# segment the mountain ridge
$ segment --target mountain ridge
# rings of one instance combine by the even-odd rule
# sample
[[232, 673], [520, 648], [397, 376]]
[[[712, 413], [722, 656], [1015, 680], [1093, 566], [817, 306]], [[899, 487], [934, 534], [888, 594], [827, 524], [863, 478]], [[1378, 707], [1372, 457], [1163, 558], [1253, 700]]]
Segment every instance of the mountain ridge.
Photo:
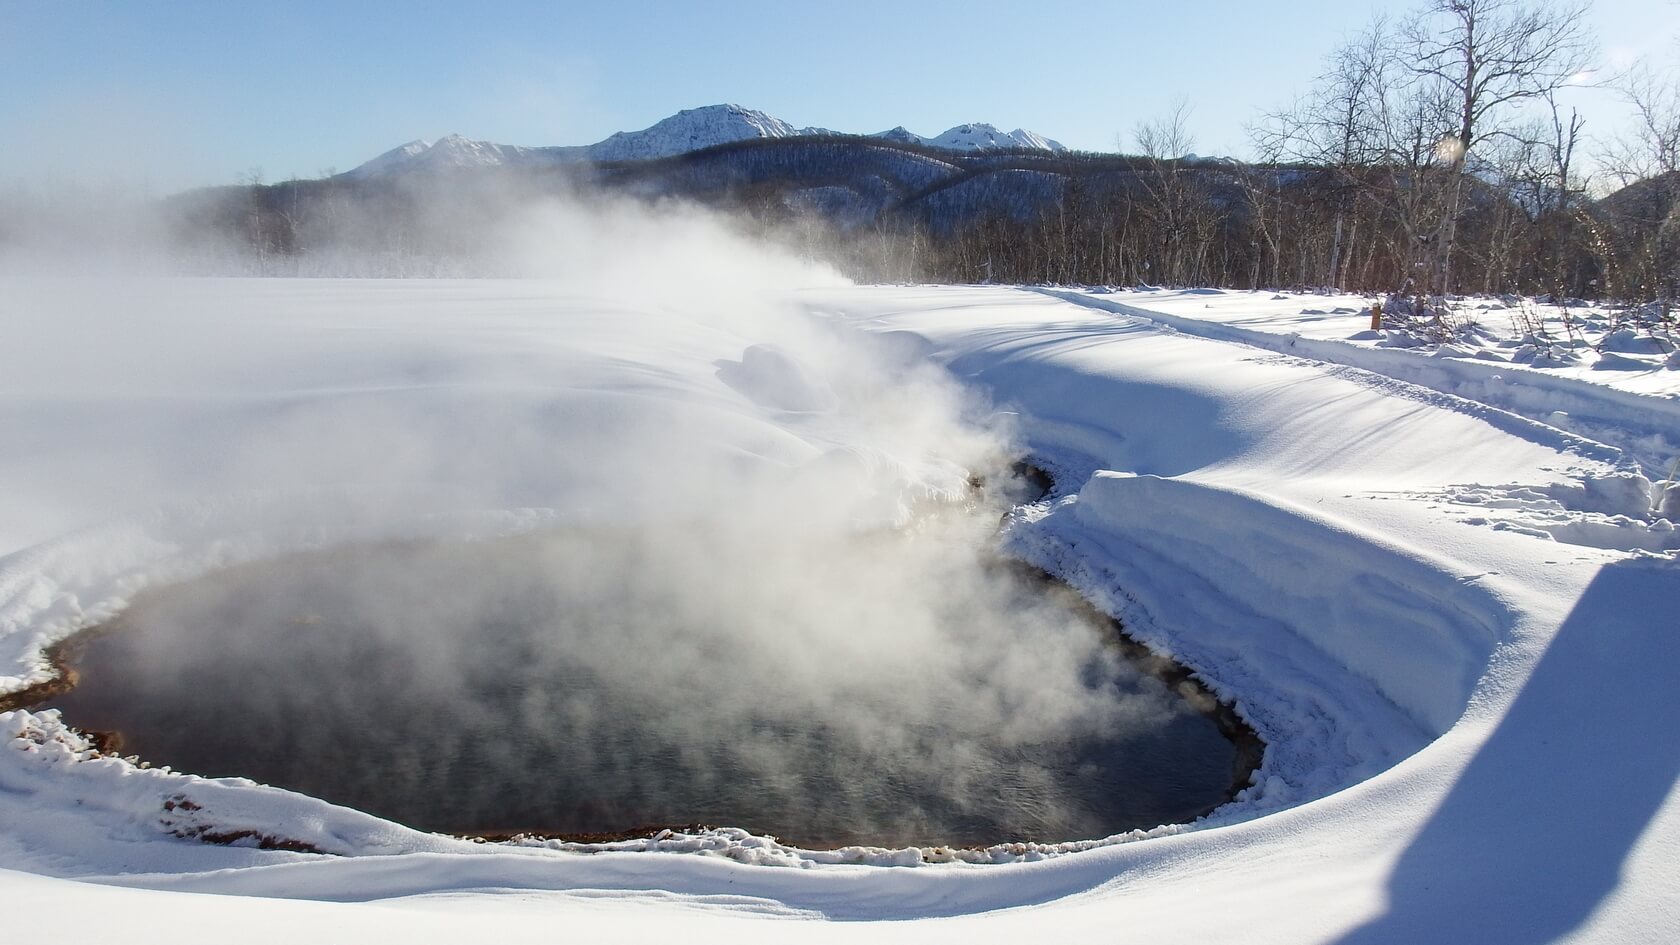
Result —
[[386, 151], [340, 176], [353, 179], [368, 179], [406, 173], [443, 171], [478, 167], [555, 165], [582, 162], [603, 163], [659, 159], [749, 139], [844, 136], [873, 138], [961, 152], [1026, 149], [1058, 154], [1069, 150], [1054, 140], [1020, 128], [1006, 133], [989, 124], [972, 122], [954, 126], [937, 137], [921, 136], [901, 126], [872, 135], [851, 135], [815, 127], [798, 128], [764, 112], [729, 103], [684, 109], [639, 131], [619, 131], [594, 144], [571, 146], [517, 146], [470, 139], [454, 133], [430, 142], [418, 139]]

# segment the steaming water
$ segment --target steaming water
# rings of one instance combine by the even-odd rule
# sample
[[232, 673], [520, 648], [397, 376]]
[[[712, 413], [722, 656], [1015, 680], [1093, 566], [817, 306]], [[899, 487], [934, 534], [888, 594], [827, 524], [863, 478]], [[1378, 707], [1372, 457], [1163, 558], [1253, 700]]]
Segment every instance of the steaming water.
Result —
[[[808, 845], [927, 845], [1086, 838], [1191, 818], [1224, 801], [1235, 755], [1214, 724], [1155, 679], [1130, 667], [1102, 637], [1113, 631], [1070, 593], [931, 535], [854, 538], [807, 558], [775, 546], [721, 548], [628, 531], [575, 530], [491, 541], [364, 546], [304, 554], [232, 570], [149, 594], [83, 653], [80, 687], [55, 703], [81, 728], [121, 732], [124, 752], [205, 776], [247, 776], [434, 831], [588, 833], [699, 823], [744, 827]], [[949, 562], [946, 578], [929, 588], [929, 560]], [[800, 581], [834, 583], [821, 604]]]

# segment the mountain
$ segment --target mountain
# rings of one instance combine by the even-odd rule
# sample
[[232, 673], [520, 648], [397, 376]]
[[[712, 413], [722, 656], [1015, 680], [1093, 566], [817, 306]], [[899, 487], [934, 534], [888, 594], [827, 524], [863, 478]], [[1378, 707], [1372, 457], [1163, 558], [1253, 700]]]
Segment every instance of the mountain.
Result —
[[1657, 225], [1680, 212], [1680, 172], [1669, 172], [1633, 182], [1599, 199], [1595, 204], [1599, 212], [1622, 220], [1642, 222], [1646, 225]]
[[[602, 163], [659, 159], [746, 140], [837, 136], [836, 132], [818, 128], [798, 128], [763, 112], [728, 103], [683, 110], [640, 131], [618, 132], [590, 146], [519, 147], [472, 140], [454, 133], [433, 143], [416, 140], [387, 152], [340, 176], [357, 180], [415, 172], [432, 172], [480, 167], [553, 165], [580, 162]], [[1055, 153], [1067, 151], [1061, 143], [1021, 129], [1006, 133], [989, 124], [973, 123], [954, 127], [936, 138], [926, 138], [900, 127], [872, 136], [897, 143], [956, 151], [987, 151], [1025, 149]]]
[[782, 138], [829, 133], [819, 129], [797, 129], [786, 122], [759, 111], [730, 104], [683, 110], [640, 131], [615, 133], [602, 141], [585, 149], [587, 158], [598, 162], [657, 159], [736, 141], [757, 138]]
[[545, 163], [545, 149], [503, 145], [468, 139], [458, 134], [452, 134], [431, 143], [416, 140], [384, 153], [341, 176], [362, 179], [412, 172], [432, 172], [487, 167], [527, 165]]
[[927, 140], [921, 136], [907, 130], [904, 126], [900, 125], [890, 130], [874, 134], [870, 136], [876, 138], [897, 143], [920, 145], [925, 144]]
[[913, 139], [924, 145], [948, 150], [975, 151], [1026, 149], [1060, 153], [1068, 150], [1065, 146], [1056, 141], [1023, 129], [1005, 132], [987, 123], [970, 123], [956, 126], [933, 138], [916, 136], [901, 126], [877, 136], [901, 141]]

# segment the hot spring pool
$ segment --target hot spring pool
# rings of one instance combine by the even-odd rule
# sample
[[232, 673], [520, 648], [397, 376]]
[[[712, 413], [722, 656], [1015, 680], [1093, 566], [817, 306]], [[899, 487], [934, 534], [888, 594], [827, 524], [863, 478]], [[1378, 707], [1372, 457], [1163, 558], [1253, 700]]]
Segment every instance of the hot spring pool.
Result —
[[490, 540], [362, 545], [293, 555], [146, 592], [116, 622], [79, 640], [77, 688], [48, 702], [80, 729], [120, 733], [122, 753], [204, 776], [246, 776], [427, 830], [474, 835], [604, 835], [695, 824], [743, 827], [807, 847], [966, 845], [1093, 838], [1197, 817], [1225, 801], [1247, 776], [1246, 763], [1207, 707], [1125, 654], [1113, 623], [1043, 576], [926, 535], [849, 540], [818, 551], [709, 546], [703, 536], [578, 529]]

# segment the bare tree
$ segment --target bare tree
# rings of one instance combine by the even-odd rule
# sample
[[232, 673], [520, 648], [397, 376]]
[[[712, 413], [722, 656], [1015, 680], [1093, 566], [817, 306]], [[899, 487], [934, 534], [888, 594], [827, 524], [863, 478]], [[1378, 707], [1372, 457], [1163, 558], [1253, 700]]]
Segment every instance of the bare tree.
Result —
[[[1580, 234], [1591, 225], [1583, 203], [1589, 188], [1589, 182], [1580, 175], [1576, 158], [1586, 120], [1573, 108], [1565, 120], [1554, 94], [1547, 96], [1550, 135], [1545, 148], [1548, 158], [1544, 185], [1539, 189], [1537, 221], [1543, 250], [1538, 255], [1541, 268], [1540, 277], [1549, 283], [1549, 293], [1560, 302], [1581, 279], [1571, 276], [1572, 261], [1586, 242]], [[1559, 305], [1566, 333], [1575, 334], [1575, 328], [1566, 306]]]
[[1263, 161], [1270, 163], [1300, 163], [1330, 171], [1335, 211], [1323, 283], [1338, 288], [1346, 288], [1345, 258], [1351, 256], [1350, 217], [1360, 190], [1369, 183], [1369, 170], [1384, 160], [1386, 137], [1382, 130], [1383, 102], [1389, 87], [1389, 26], [1380, 16], [1366, 30], [1328, 55], [1325, 71], [1318, 76], [1311, 91], [1288, 109], [1269, 114], [1249, 132]]
[[1638, 119], [1633, 132], [1613, 146], [1608, 163], [1611, 171], [1625, 185], [1637, 185], [1643, 192], [1620, 221], [1626, 256], [1632, 257], [1635, 284], [1646, 298], [1654, 296], [1661, 306], [1660, 319], [1671, 326], [1677, 296], [1680, 296], [1680, 68], [1658, 71], [1643, 63], [1620, 79], [1621, 92], [1634, 107]]
[[1448, 217], [1456, 211], [1456, 204], [1448, 199], [1460, 181], [1461, 164], [1455, 171], [1442, 172], [1456, 161], [1451, 149], [1441, 148], [1441, 128], [1445, 126], [1454, 104], [1444, 85], [1430, 84], [1391, 90], [1382, 98], [1381, 127], [1385, 136], [1387, 183], [1383, 194], [1385, 209], [1393, 222], [1390, 255], [1398, 264], [1393, 290], [1406, 296], [1427, 295], [1432, 283], [1430, 273]]
[[1658, 72], [1647, 63], [1636, 66], [1616, 82], [1623, 95], [1634, 108], [1637, 116], [1634, 132], [1612, 145], [1610, 169], [1624, 185], [1680, 171], [1680, 72]]
[[1468, 157], [1483, 139], [1501, 132], [1509, 107], [1556, 91], [1584, 69], [1593, 51], [1584, 24], [1585, 8], [1508, 0], [1433, 0], [1406, 24], [1404, 50], [1417, 85], [1425, 88], [1425, 95], [1445, 97], [1452, 104], [1454, 125], [1445, 129], [1436, 146], [1446, 162], [1450, 182], [1440, 231], [1433, 238], [1436, 254], [1432, 284], [1443, 295], [1451, 288], [1452, 255], [1463, 194], [1463, 183]]
[[1173, 284], [1184, 284], [1194, 280], [1196, 266], [1211, 230], [1206, 201], [1199, 185], [1199, 177], [1185, 164], [1194, 144], [1188, 125], [1190, 106], [1181, 99], [1167, 115], [1139, 123], [1134, 133], [1138, 148], [1147, 163], [1146, 172], [1139, 177], [1148, 199], [1144, 210], [1158, 237], [1159, 257], [1155, 280]]

